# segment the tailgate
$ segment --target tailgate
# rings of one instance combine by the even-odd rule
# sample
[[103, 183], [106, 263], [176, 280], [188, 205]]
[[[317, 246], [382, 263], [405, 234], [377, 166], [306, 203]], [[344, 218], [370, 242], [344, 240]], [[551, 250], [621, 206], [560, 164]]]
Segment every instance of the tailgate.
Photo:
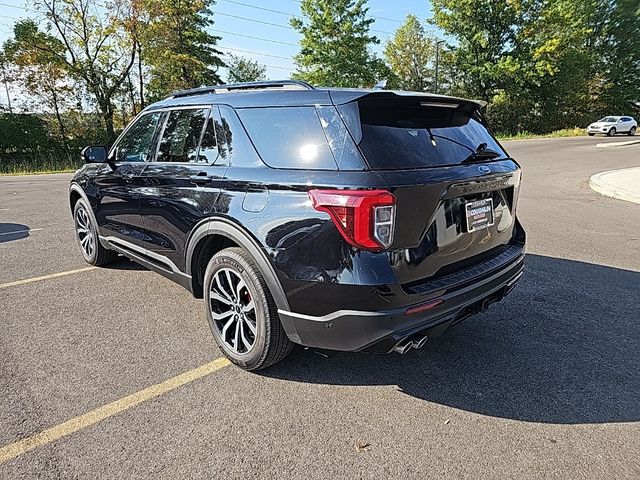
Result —
[[[401, 284], [408, 284], [428, 278], [445, 276], [481, 263], [499, 255], [514, 241], [516, 225], [515, 211], [520, 181], [520, 169], [511, 159], [480, 166], [474, 164], [455, 167], [415, 170], [392, 170], [378, 171], [384, 184], [396, 195], [397, 201], [395, 239], [389, 254], [392, 266]], [[493, 210], [493, 224], [471, 231], [467, 223], [467, 211], [466, 204], [491, 199]]]

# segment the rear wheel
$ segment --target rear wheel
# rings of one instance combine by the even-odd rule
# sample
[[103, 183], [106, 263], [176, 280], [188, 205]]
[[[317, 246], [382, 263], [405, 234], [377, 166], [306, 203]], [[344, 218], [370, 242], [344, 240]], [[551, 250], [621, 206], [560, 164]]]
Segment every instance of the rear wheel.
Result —
[[616, 131], [615, 127], [613, 127], [608, 131], [607, 136], [611, 137], [615, 136], [616, 132]]
[[99, 240], [96, 226], [92, 219], [90, 208], [84, 199], [79, 199], [76, 203], [74, 209], [74, 219], [76, 231], [76, 237], [82, 253], [85, 260], [92, 265], [101, 266], [111, 263], [117, 257], [117, 253], [103, 247]]
[[630, 131], [628, 133], [629, 136], [634, 136], [636, 132], [636, 127], [631, 127]]
[[594, 133], [588, 133], [589, 136], [593, 136], [596, 134]]
[[230, 361], [246, 370], [259, 370], [277, 363], [289, 354], [293, 346], [283, 329], [279, 319], [276, 306], [263, 277], [250, 255], [243, 248], [226, 248], [213, 256], [209, 263], [204, 277], [206, 312], [212, 333], [221, 351]]

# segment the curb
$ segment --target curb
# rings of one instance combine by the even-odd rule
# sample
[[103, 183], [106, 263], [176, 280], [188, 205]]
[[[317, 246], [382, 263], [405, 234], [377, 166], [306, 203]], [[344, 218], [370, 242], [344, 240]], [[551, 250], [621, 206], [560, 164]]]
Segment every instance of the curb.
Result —
[[[639, 178], [640, 178], [640, 168], [634, 168], [606, 171], [591, 176], [589, 183], [591, 189], [600, 194], [606, 196], [633, 203], [640, 205], [640, 190], [636, 191], [631, 191], [616, 184], [615, 180], [611, 180], [610, 177], [615, 176], [623, 172], [636, 171]], [[638, 184], [640, 185], [640, 180]]]
[[640, 139], [636, 140], [633, 140], [621, 142], [616, 142], [600, 143], [596, 144], [597, 149], [598, 148], [612, 148], [628, 146], [629, 145], [640, 144]]

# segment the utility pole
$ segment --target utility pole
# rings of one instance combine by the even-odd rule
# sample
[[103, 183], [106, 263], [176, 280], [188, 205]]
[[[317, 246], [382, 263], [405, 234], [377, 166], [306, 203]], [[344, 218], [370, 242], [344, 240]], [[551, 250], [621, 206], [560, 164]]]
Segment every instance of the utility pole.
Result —
[[445, 40], [441, 40], [436, 42], [436, 48], [435, 69], [435, 94], [438, 94], [439, 66], [439, 55], [440, 45], [445, 42]]

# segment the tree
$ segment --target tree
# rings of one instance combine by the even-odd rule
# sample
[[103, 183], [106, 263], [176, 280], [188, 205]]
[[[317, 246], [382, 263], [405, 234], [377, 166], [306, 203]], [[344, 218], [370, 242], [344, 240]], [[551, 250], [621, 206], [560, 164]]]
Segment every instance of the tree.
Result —
[[293, 77], [317, 85], [344, 87], [352, 87], [373, 86], [385, 72], [384, 63], [369, 52], [369, 45], [380, 43], [376, 36], [369, 35], [369, 29], [374, 20], [367, 17], [366, 0], [302, 0], [300, 4], [302, 18], [291, 18], [291, 26], [302, 35], [300, 53], [295, 56], [295, 62], [298, 68]]
[[[65, 53], [65, 48], [62, 42], [51, 35], [39, 30], [36, 22], [32, 20], [21, 20], [14, 25], [14, 37], [4, 43], [4, 53], [7, 59], [18, 67], [17, 78], [28, 93], [54, 112], [58, 128], [59, 135], [63, 144], [66, 144], [67, 136], [61, 112], [71, 95], [72, 88], [67, 72], [65, 63], [62, 59]], [[33, 47], [38, 44], [40, 48]]]
[[250, 82], [266, 80], [266, 67], [258, 62], [239, 56], [229, 55], [226, 65], [229, 72], [227, 82], [231, 83]]
[[603, 102], [611, 112], [601, 112], [605, 114], [615, 113], [622, 114], [632, 111], [631, 102], [640, 101], [640, 5], [637, 0], [617, 0], [606, 3], [607, 9], [606, 21], [602, 25], [601, 57], [605, 64], [602, 75]]
[[507, 81], [502, 74], [512, 66], [512, 50], [516, 40], [516, 26], [520, 25], [519, 16], [522, 12], [521, 1], [471, 0], [433, 0], [434, 21], [446, 34], [455, 38], [459, 44], [447, 47], [454, 52], [452, 60], [455, 66], [457, 87], [471, 96], [490, 100]]
[[220, 57], [222, 53], [215, 48], [220, 37], [209, 34], [205, 29], [213, 24], [211, 7], [215, 2], [211, 0], [141, 0], [140, 7], [149, 19], [142, 29], [141, 48], [143, 61], [148, 65], [150, 78], [148, 88], [151, 97], [159, 98], [177, 90], [222, 83], [217, 70], [225, 64]]
[[37, 0], [34, 7], [44, 15], [47, 21], [48, 32], [55, 36], [64, 46], [64, 52], [58, 51], [57, 47], [42, 41], [42, 37], [24, 38], [30, 49], [37, 50], [57, 58], [63, 63], [69, 74], [80, 81], [93, 98], [103, 119], [106, 130], [106, 139], [109, 143], [115, 139], [114, 116], [114, 98], [123, 86], [134, 63], [136, 51], [135, 47], [137, 32], [135, 19], [131, 15], [131, 5], [122, 0], [116, 0], [108, 6], [107, 10], [96, 0]]
[[393, 73], [398, 87], [403, 90], [424, 91], [433, 89], [434, 70], [431, 66], [435, 56], [435, 39], [426, 35], [425, 30], [416, 16], [412, 14], [406, 17], [404, 24], [397, 29], [393, 38], [386, 43], [384, 51], [385, 58]]
[[[10, 79], [10, 74], [8, 73], [9, 67], [9, 63], [6, 57], [6, 53], [0, 50], [0, 80], [3, 85], [4, 92], [6, 96], [7, 105], [6, 108], [10, 113], [13, 113], [12, 109], [11, 96], [9, 87]], [[2, 111], [6, 107], [2, 106]]]

